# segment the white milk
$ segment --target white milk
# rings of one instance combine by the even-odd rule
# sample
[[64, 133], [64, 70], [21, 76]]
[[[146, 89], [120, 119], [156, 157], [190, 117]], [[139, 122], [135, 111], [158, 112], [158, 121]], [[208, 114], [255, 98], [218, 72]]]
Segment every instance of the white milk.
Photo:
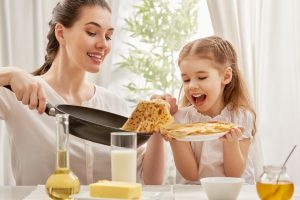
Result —
[[137, 154], [136, 150], [132, 149], [127, 149], [123, 150], [112, 150], [111, 153], [111, 165], [112, 181], [113, 181], [136, 182], [137, 164]]

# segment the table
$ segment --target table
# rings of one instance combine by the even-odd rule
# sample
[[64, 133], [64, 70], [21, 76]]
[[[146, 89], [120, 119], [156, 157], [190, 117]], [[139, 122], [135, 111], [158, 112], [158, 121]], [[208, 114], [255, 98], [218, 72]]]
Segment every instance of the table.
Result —
[[[172, 185], [170, 186], [143, 186], [143, 192], [141, 200], [182, 200], [208, 200], [201, 186], [197, 185]], [[0, 187], [0, 200], [23, 200], [24, 198], [27, 200], [36, 200], [34, 199], [43, 200], [43, 199], [47, 200], [46, 194], [44, 190], [44, 186], [40, 185], [38, 186], [4, 186]], [[238, 200], [259, 200], [255, 189], [255, 185], [244, 185], [239, 196]], [[294, 193], [293, 200], [300, 200], [300, 185], [296, 185]], [[81, 193], [87, 192], [88, 189], [87, 186], [81, 186]], [[28, 197], [34, 197], [34, 194], [40, 194], [43, 198], [36, 197], [31, 199]]]

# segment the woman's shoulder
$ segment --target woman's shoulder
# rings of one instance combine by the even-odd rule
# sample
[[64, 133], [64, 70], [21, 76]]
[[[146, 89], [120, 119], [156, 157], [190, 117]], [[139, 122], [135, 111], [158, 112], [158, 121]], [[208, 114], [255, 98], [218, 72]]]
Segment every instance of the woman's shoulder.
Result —
[[93, 107], [97, 107], [98, 109], [102, 109], [107, 111], [126, 116], [130, 115], [129, 114], [129, 108], [126, 101], [115, 93], [108, 89], [97, 85], [95, 85], [96, 90], [95, 93], [94, 97], [91, 99], [89, 103], [92, 104]]
[[96, 90], [95, 91], [95, 96], [93, 97], [98, 98], [104, 99], [103, 98], [107, 101], [109, 102], [114, 101], [112, 102], [119, 101], [125, 101], [115, 93], [108, 89], [104, 87], [97, 85], [95, 85]]

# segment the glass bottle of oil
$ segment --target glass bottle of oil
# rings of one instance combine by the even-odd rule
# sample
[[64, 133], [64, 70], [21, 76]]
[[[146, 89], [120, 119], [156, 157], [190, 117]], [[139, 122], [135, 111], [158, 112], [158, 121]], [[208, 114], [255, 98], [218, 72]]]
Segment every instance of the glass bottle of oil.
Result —
[[46, 190], [50, 198], [54, 200], [71, 200], [70, 195], [79, 193], [80, 183], [78, 179], [74, 173], [70, 170], [69, 161], [69, 153], [68, 149], [69, 137], [69, 115], [65, 114], [56, 114], [57, 136], [57, 141], [56, 168], [54, 172], [48, 179], [46, 183]]
[[291, 199], [294, 191], [294, 185], [290, 178], [289, 177], [286, 171], [286, 167], [269, 165], [270, 166], [264, 166], [264, 172], [260, 178], [260, 179], [256, 184], [256, 189], [259, 197], [263, 200], [287, 200]]

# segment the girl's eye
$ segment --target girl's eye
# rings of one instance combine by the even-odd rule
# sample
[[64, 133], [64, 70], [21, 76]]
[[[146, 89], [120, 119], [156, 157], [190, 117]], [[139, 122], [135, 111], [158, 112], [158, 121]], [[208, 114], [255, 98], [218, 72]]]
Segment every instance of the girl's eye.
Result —
[[109, 41], [111, 40], [111, 37], [107, 36], [106, 35], [106, 40]]
[[95, 36], [97, 34], [92, 32], [87, 31], [87, 34], [90, 36]]
[[187, 83], [191, 80], [187, 79], [182, 81], [185, 83]]
[[204, 80], [208, 77], [198, 77], [199, 80]]

